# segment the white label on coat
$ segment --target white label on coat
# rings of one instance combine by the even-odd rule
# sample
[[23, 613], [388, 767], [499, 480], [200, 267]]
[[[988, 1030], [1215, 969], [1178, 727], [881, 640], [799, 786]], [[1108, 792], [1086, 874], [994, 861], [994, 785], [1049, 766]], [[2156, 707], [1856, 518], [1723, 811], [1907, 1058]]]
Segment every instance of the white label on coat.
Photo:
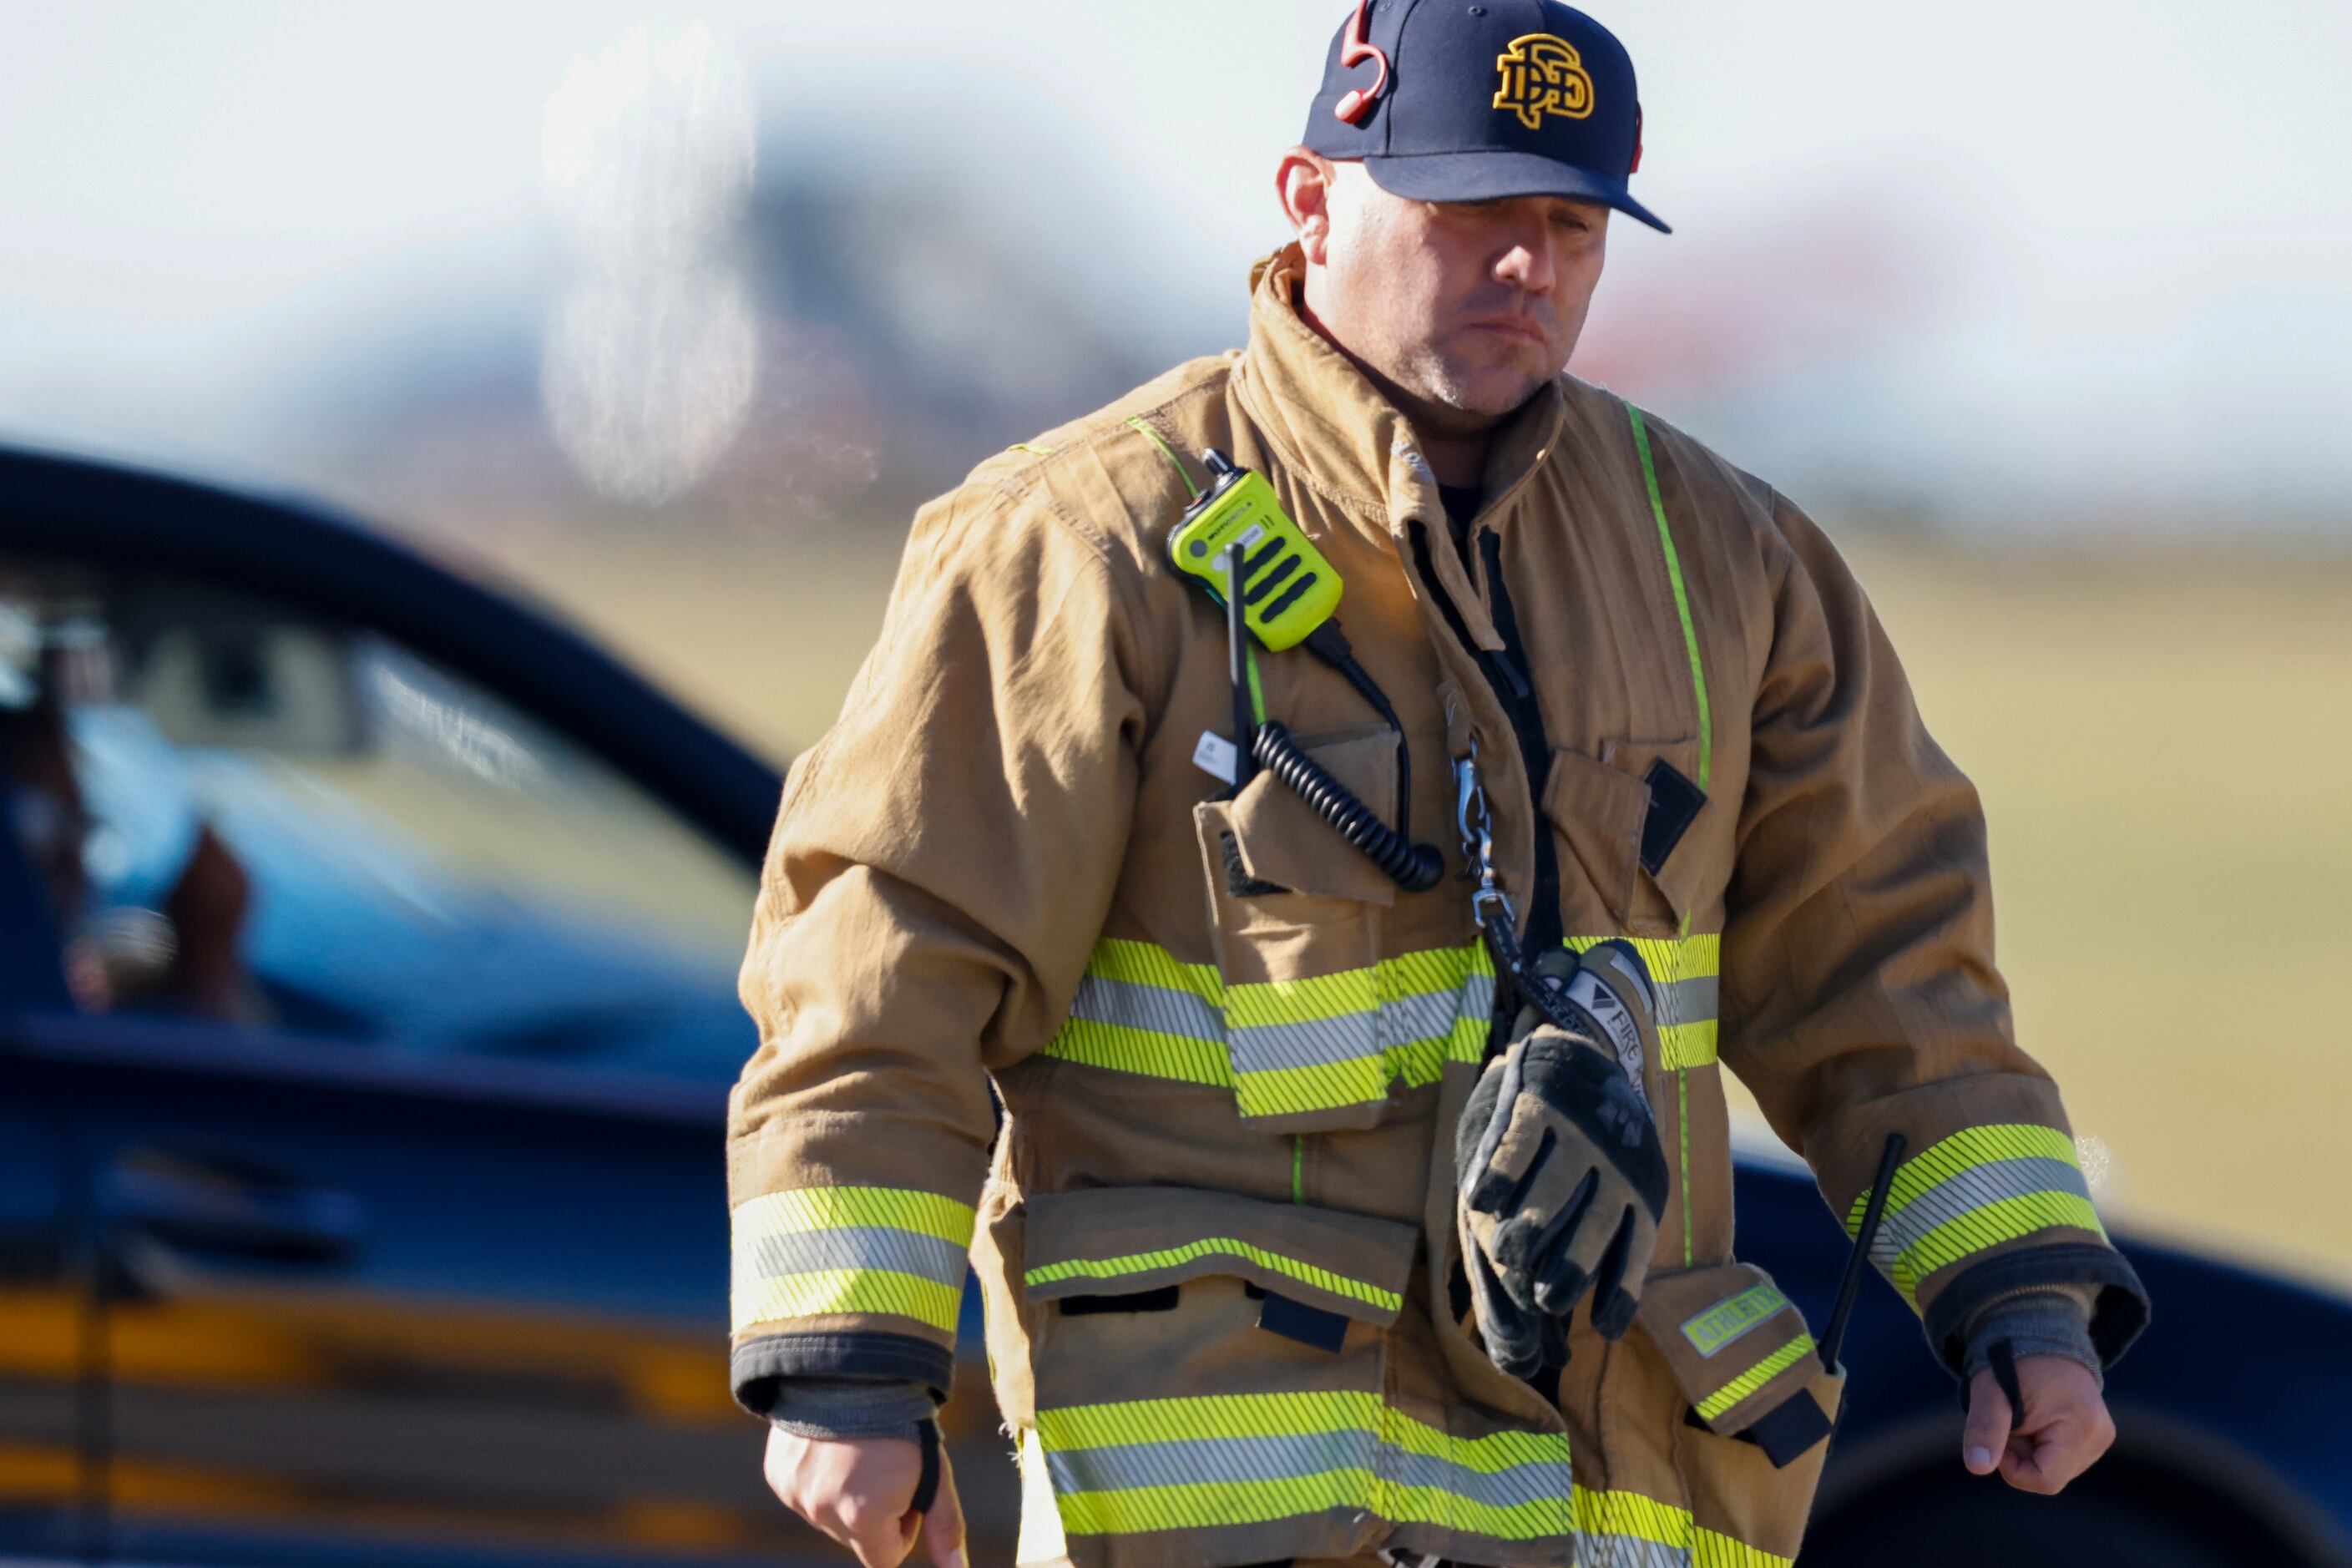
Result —
[[1200, 738], [1193, 758], [1195, 765], [1212, 776], [1229, 785], [1235, 784], [1238, 778], [1239, 752], [1234, 743], [1211, 731], [1204, 731]]

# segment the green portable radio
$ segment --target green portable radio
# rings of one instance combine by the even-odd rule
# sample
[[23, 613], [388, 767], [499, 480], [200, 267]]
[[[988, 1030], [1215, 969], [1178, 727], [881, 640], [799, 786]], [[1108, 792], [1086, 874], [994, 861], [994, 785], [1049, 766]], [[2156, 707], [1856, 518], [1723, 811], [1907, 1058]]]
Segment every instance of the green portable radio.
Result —
[[1225, 552], [1237, 542], [1244, 549], [1239, 595], [1244, 621], [1266, 650], [1279, 652], [1299, 645], [1335, 614], [1344, 590], [1340, 576], [1283, 509], [1270, 483], [1260, 474], [1237, 467], [1223, 452], [1213, 449], [1203, 455], [1214, 483], [1185, 512], [1168, 541], [1171, 561], [1179, 571], [1201, 581], [1222, 605], [1227, 594]]

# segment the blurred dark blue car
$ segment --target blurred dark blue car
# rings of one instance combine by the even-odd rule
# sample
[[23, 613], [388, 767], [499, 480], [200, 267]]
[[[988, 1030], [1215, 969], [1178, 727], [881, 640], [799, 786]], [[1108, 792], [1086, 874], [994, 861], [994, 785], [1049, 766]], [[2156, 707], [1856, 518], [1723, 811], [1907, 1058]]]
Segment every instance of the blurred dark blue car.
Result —
[[[313, 510], [44, 456], [0, 454], [0, 785], [15, 831], [0, 831], [0, 1561], [205, 1564], [729, 1563], [840, 1560], [768, 1498], [757, 1469], [762, 1432], [726, 1395], [726, 1232], [719, 1131], [727, 1087], [753, 1041], [732, 989], [778, 775], [549, 617]], [[2109, 1387], [2122, 1435], [2114, 1455], [2060, 1500], [2027, 1498], [1960, 1471], [1954, 1392], [1892, 1292], [1870, 1284], [1847, 1348], [1852, 1398], [1825, 1483], [1807, 1564], [2312, 1565], [2352, 1562], [2352, 1305], [2297, 1286], [2125, 1237], [2157, 1301], [2156, 1324]], [[1794, 1162], [1759, 1151], [1740, 1169], [1741, 1245], [1822, 1321], [1845, 1255], [1843, 1237]], [[981, 1563], [1010, 1562], [1016, 1494], [966, 1323], [972, 1363], [949, 1423]]]

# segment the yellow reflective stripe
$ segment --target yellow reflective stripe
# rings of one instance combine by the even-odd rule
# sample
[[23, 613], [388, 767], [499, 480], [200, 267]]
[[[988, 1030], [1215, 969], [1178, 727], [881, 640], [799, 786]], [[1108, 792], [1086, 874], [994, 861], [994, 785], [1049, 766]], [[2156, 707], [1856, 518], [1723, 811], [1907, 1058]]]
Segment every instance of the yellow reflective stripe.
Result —
[[1025, 453], [1043, 458], [1052, 456], [1055, 449], [1037, 444], [1023, 442], [1013, 444], [1009, 449]]
[[1244, 1115], [1273, 1117], [1336, 1109], [1385, 1099], [1391, 1075], [1382, 1058], [1370, 1057], [1317, 1066], [1237, 1072], [1236, 1088]]
[[[1681, 938], [1621, 937], [1588, 935], [1567, 938], [1566, 945], [1580, 954], [1611, 940], [1628, 942], [1640, 953], [1654, 983], [1662, 988], [1687, 981], [1719, 978], [1721, 960], [1721, 933], [1703, 933]], [[1714, 1016], [1660, 1021], [1661, 1069], [1672, 1072], [1706, 1066], [1718, 1060], [1719, 1024]]]
[[1684, 1551], [1690, 1549], [1695, 1524], [1688, 1511], [1630, 1491], [1594, 1491], [1578, 1486], [1573, 1499], [1576, 1526], [1580, 1535], [1614, 1535]]
[[[1458, 1438], [1402, 1414], [1365, 1391], [1167, 1399], [1039, 1411], [1040, 1435], [1066, 1533], [1093, 1534], [1222, 1527], [1353, 1507], [1397, 1523], [1423, 1523], [1509, 1541], [1563, 1534], [1573, 1521], [1566, 1436], [1509, 1431], [1473, 1439]], [[1420, 1476], [1457, 1474], [1463, 1489], [1414, 1479], [1417, 1460]], [[1149, 1478], [1144, 1484], [1087, 1486], [1086, 1481], [1123, 1476]], [[1555, 1469], [1557, 1488], [1520, 1468], [1533, 1465]], [[1265, 1474], [1265, 1465], [1297, 1467], [1289, 1477]]]
[[1032, 1288], [1072, 1278], [1108, 1279], [1177, 1267], [1210, 1256], [1240, 1258], [1326, 1292], [1391, 1310], [1402, 1309], [1401, 1294], [1272, 1252], [1237, 1238], [1219, 1237], [1196, 1241], [1179, 1247], [1099, 1259], [1073, 1259], [1029, 1269], [1024, 1281]]
[[1622, 941], [1634, 947], [1642, 957], [1653, 981], [1661, 986], [1688, 980], [1719, 976], [1721, 964], [1721, 933], [1702, 933], [1683, 937], [1656, 938], [1611, 934], [1570, 936], [1565, 944], [1580, 954], [1608, 941]]
[[[2059, 1129], [2035, 1124], [1998, 1124], [1969, 1128], [1948, 1136], [1900, 1163], [1890, 1184], [1886, 1217], [1892, 1220], [1921, 1194], [1972, 1167], [2011, 1159], [2053, 1159], [2079, 1167], [2074, 1139]], [[1846, 1222], [1849, 1236], [1857, 1234], [1871, 1194], [1866, 1188], [1852, 1205]]]
[[1810, 1334], [1801, 1332], [1700, 1403], [1696, 1407], [1702, 1419], [1711, 1421], [1769, 1384], [1775, 1376], [1815, 1351], [1815, 1342]]
[[1445, 1459], [1480, 1473], [1497, 1473], [1525, 1463], [1567, 1458], [1563, 1435], [1507, 1430], [1475, 1439], [1459, 1438], [1382, 1405], [1378, 1395], [1362, 1390], [1314, 1393], [1274, 1393], [1140, 1400], [1039, 1410], [1039, 1433], [1046, 1452], [1138, 1444], [1268, 1436], [1291, 1436], [1354, 1431], [1375, 1432], [1405, 1452]]
[[1227, 1051], [1222, 1041], [1206, 1040], [1093, 1020], [1069, 1018], [1043, 1054], [1104, 1068], [1215, 1088], [1233, 1089], [1235, 1083]]
[[1217, 1007], [1223, 1006], [1223, 984], [1215, 964], [1182, 963], [1154, 943], [1106, 937], [1097, 942], [1087, 970], [1104, 978], [1187, 992]]
[[1897, 1257], [1893, 1280], [1916, 1308], [1918, 1282], [1926, 1277], [1976, 1252], [2052, 1227], [2065, 1226], [2083, 1229], [2105, 1237], [2104, 1229], [2090, 1201], [2072, 1194], [2041, 1193], [1996, 1201], [1936, 1227]]
[[[2075, 1227], [2104, 1237], [2105, 1233], [2088, 1195], [2072, 1138], [2061, 1130], [2039, 1124], [1996, 1124], [1961, 1130], [1900, 1164], [1892, 1182], [1883, 1227], [1873, 1246], [1874, 1259], [1916, 1310], [1920, 1280], [1979, 1251], [2053, 1227]], [[1859, 1193], [1846, 1216], [1847, 1232], [1857, 1235], [1872, 1194]]]
[[[1153, 943], [1105, 938], [1089, 959], [1087, 977], [1194, 998], [1214, 1016], [1192, 1027], [1220, 1029], [1214, 1036], [1151, 1026], [1170, 1023], [1170, 1008], [1152, 1006], [1150, 995], [1098, 996], [1067, 1019], [1043, 1054], [1091, 1066], [1203, 1086], [1238, 1089], [1245, 1114], [1266, 1116], [1325, 1110], [1384, 1099], [1393, 1079], [1413, 1089], [1438, 1082], [1448, 1061], [1475, 1064], [1483, 1059], [1493, 966], [1481, 943], [1409, 953], [1359, 969], [1303, 980], [1224, 985], [1215, 965], [1183, 963]], [[1336, 1059], [1236, 1072], [1223, 1030], [1293, 1028], [1320, 1041]], [[1429, 1002], [1440, 998], [1459, 999], [1433, 1030]], [[1407, 1027], [1416, 1031], [1403, 1039], [1381, 1040]]]
[[1370, 1014], [1381, 1000], [1377, 970], [1370, 967], [1300, 979], [1233, 984], [1226, 989], [1226, 1019], [1229, 1028], [1336, 1019]]
[[916, 1320], [945, 1333], [956, 1331], [961, 1296], [961, 1286], [951, 1287], [928, 1278], [878, 1269], [847, 1269], [803, 1273], [742, 1282], [733, 1291], [733, 1331], [740, 1334], [751, 1326], [792, 1319], [837, 1314], [893, 1314]]
[[1666, 1026], [1660, 1028], [1661, 1065], [1664, 1070], [1675, 1071], [1709, 1065], [1718, 1060], [1718, 1022], [1708, 1018], [1699, 1022]]
[[[1791, 1562], [1696, 1525], [1689, 1510], [1629, 1491], [1593, 1491], [1570, 1483], [1565, 1435], [1508, 1430], [1475, 1439], [1462, 1439], [1406, 1415], [1367, 1392], [1270, 1394], [1139, 1401], [1038, 1411], [1040, 1448], [1048, 1456], [1160, 1445], [1232, 1443], [1222, 1458], [1170, 1452], [1163, 1461], [1136, 1454], [1132, 1463], [1149, 1471], [1164, 1463], [1167, 1483], [1096, 1490], [1056, 1489], [1056, 1505], [1066, 1533], [1103, 1535], [1241, 1526], [1346, 1509], [1362, 1510], [1391, 1523], [1424, 1523], [1505, 1541], [1537, 1540], [1575, 1531], [1583, 1537], [1611, 1536], [1664, 1549], [1697, 1568], [1791, 1568]], [[1328, 1436], [1371, 1443], [1353, 1453], [1374, 1456], [1372, 1466], [1347, 1463], [1290, 1478], [1178, 1479], [1190, 1470], [1247, 1458], [1251, 1440]], [[1495, 1495], [1518, 1500], [1484, 1500], [1437, 1486], [1403, 1484], [1380, 1471], [1411, 1458], [1438, 1461], [1475, 1476], [1501, 1477], [1528, 1465], [1557, 1465], [1563, 1495], [1525, 1496], [1541, 1478], [1524, 1478]]]
[[1268, 1394], [1130, 1401], [1038, 1410], [1039, 1434], [1046, 1451], [1197, 1439], [1310, 1435], [1364, 1426], [1377, 1412], [1377, 1396], [1365, 1393], [1340, 1392], [1323, 1394]]
[[1693, 1568], [1793, 1568], [1794, 1560], [1771, 1553], [1716, 1531], [1699, 1528], [1695, 1532]]
[[1431, 1487], [1400, 1487], [1363, 1468], [1341, 1468], [1298, 1479], [1191, 1483], [1060, 1495], [1056, 1500], [1066, 1534], [1133, 1534], [1171, 1530], [1253, 1524], [1360, 1506], [1392, 1522], [1435, 1524], [1465, 1532], [1509, 1541], [1537, 1540], [1558, 1534], [1569, 1506], [1548, 1499], [1508, 1505], [1488, 1504]]
[[877, 1227], [905, 1230], [968, 1247], [976, 1219], [973, 1206], [942, 1195], [922, 1191], [873, 1187], [812, 1187], [774, 1193], [750, 1199], [732, 1209], [731, 1219], [734, 1242], [739, 1247], [756, 1238], [825, 1229]]
[[[955, 1258], [969, 1247], [976, 1218], [972, 1206], [944, 1195], [916, 1190], [871, 1187], [812, 1187], [762, 1194], [735, 1206], [730, 1219], [736, 1266], [748, 1272], [779, 1266], [774, 1251], [778, 1239], [835, 1232], [900, 1232], [949, 1244]], [[733, 1331], [793, 1318], [843, 1313], [886, 1313], [909, 1317], [952, 1334], [958, 1322], [963, 1270], [959, 1264], [951, 1280], [887, 1268], [825, 1267], [737, 1279], [731, 1291]], [[861, 1262], [862, 1244], [831, 1262]], [[878, 1261], [887, 1250], [866, 1254]], [[816, 1250], [839, 1252], [837, 1245]]]
[[[1574, 1494], [1576, 1526], [1580, 1538], [1613, 1536], [1674, 1551], [1695, 1568], [1793, 1568], [1793, 1559], [1775, 1555], [1714, 1531], [1697, 1527], [1689, 1511], [1629, 1491], [1596, 1492], [1578, 1486]], [[1611, 1562], [1612, 1555], [1605, 1548], [1592, 1555], [1595, 1561]], [[1651, 1562], [1654, 1555], [1631, 1553], [1633, 1560]]]

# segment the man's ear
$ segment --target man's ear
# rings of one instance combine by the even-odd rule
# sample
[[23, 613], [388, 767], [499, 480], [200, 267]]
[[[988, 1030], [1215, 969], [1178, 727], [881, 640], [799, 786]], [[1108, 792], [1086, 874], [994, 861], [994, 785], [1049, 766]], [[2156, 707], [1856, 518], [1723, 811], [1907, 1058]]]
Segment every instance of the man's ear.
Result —
[[1296, 147], [1283, 156], [1276, 172], [1277, 196], [1308, 263], [1318, 267], [1328, 264], [1331, 227], [1330, 206], [1332, 168], [1328, 160], [1303, 147]]

